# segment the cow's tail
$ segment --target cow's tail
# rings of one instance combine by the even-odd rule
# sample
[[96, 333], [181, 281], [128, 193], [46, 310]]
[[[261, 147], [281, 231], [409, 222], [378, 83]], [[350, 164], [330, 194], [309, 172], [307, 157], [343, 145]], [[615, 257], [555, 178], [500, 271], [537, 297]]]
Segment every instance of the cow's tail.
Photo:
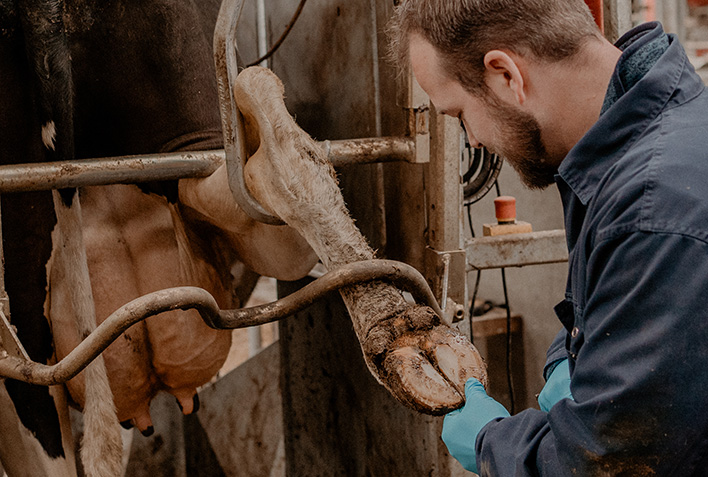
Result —
[[[19, 0], [18, 4], [22, 23], [28, 60], [34, 74], [38, 113], [41, 123], [41, 137], [49, 161], [74, 159], [73, 88], [70, 53], [64, 19], [64, 0]], [[100, 356], [84, 370], [86, 387], [85, 394], [85, 424], [81, 450], [81, 455], [86, 475], [90, 477], [113, 477], [121, 474], [122, 441], [103, 358]], [[56, 213], [64, 265], [72, 296], [70, 298], [80, 335], [84, 338], [96, 328], [95, 312], [82, 233], [82, 224], [78, 190], [73, 188], [53, 192]]]
[[[122, 438], [103, 359], [100, 355], [83, 371], [85, 386], [84, 421], [84, 431], [81, 443], [81, 460], [87, 477], [111, 477], [121, 475], [122, 469]], [[58, 240], [57, 248], [62, 258], [53, 265], [64, 267], [62, 274], [69, 283], [71, 309], [75, 314], [78, 334], [84, 339], [95, 329], [95, 314], [85, 250], [82, 239], [81, 212], [80, 203], [76, 192], [71, 205], [67, 205], [55, 190], [54, 203], [57, 216]]]

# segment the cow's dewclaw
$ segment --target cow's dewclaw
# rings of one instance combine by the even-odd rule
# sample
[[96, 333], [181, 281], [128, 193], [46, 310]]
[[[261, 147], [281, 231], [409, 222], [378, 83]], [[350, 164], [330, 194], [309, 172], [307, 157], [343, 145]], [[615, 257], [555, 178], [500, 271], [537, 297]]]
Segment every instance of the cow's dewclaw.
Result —
[[[234, 83], [234, 100], [243, 118], [245, 155], [244, 180], [253, 197], [268, 211], [282, 219], [306, 239], [327, 269], [334, 269], [344, 264], [373, 258], [374, 253], [349, 216], [331, 166], [323, 150], [297, 126], [283, 103], [283, 84], [270, 70], [253, 66], [241, 72]], [[428, 307], [408, 304], [399, 290], [385, 282], [377, 281], [339, 290], [351, 316], [353, 326], [361, 345], [366, 364], [376, 379], [382, 384], [402, 403], [420, 412], [437, 415], [456, 409], [464, 404], [464, 384], [469, 377], [476, 377], [486, 386], [487, 378], [485, 364], [474, 346], [457, 331], [443, 324], [433, 310]]]

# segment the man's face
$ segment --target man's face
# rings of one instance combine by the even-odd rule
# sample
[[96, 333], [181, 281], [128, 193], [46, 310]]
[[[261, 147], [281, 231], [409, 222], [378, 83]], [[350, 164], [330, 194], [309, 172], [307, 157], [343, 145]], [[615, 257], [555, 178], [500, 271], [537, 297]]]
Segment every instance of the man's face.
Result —
[[523, 183], [531, 188], [542, 189], [553, 183], [557, 168], [550, 159], [543, 141], [540, 125], [534, 117], [512, 105], [503, 102], [495, 97], [480, 97], [469, 92], [456, 80], [449, 77], [442, 68], [437, 50], [427, 41], [417, 35], [412, 35], [410, 42], [410, 55], [413, 72], [419, 84], [429, 96], [437, 111], [460, 119], [464, 125], [471, 145], [475, 147], [483, 147], [505, 158], [519, 174]]

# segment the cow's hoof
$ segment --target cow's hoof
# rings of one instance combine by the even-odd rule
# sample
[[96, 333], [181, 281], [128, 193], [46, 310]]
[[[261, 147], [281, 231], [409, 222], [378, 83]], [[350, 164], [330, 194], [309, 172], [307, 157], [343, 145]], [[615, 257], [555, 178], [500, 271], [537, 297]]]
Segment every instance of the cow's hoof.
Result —
[[420, 412], [436, 415], [444, 414], [462, 406], [465, 402], [464, 387], [466, 381], [472, 377], [477, 378], [486, 387], [488, 383], [485, 363], [476, 349], [465, 336], [443, 324], [429, 330], [410, 331], [396, 338], [391, 344], [382, 364], [385, 383], [397, 399]]

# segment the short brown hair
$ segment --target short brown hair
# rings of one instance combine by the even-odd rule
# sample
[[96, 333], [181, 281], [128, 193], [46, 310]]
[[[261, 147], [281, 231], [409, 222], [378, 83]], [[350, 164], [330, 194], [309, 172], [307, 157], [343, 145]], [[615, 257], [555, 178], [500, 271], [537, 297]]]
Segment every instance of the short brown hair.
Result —
[[588, 7], [582, 0], [401, 0], [394, 13], [388, 27], [391, 57], [400, 68], [408, 65], [410, 34], [419, 34], [433, 45], [440, 53], [444, 68], [470, 92], [477, 93], [487, 91], [484, 79], [484, 57], [487, 52], [496, 49], [503, 49], [521, 54], [531, 54], [541, 60], [558, 61], [572, 57], [589, 38], [601, 36]]

